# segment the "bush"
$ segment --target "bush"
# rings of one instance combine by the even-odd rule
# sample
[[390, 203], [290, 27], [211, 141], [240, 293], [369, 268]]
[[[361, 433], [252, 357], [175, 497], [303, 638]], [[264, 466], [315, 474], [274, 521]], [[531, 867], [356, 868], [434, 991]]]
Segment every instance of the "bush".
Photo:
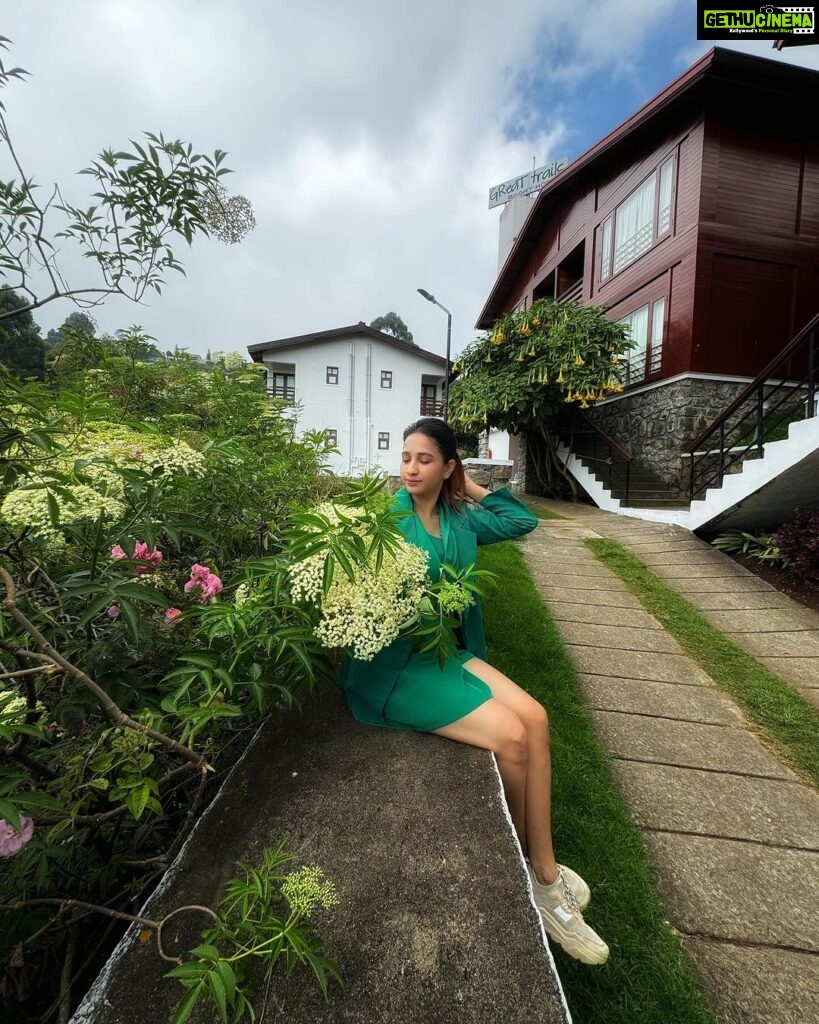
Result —
[[813, 587], [819, 586], [819, 510], [796, 509], [792, 522], [780, 527], [772, 537], [772, 541], [777, 547], [795, 576], [805, 583]]
[[4, 911], [0, 940], [0, 988], [20, 1019], [19, 1003], [25, 1004], [31, 1020], [41, 1018], [55, 997], [66, 949], [84, 926], [91, 966], [114, 936], [95, 927], [85, 911], [59, 904], [71, 898], [130, 913], [174, 856], [218, 779], [240, 754], [262, 716], [315, 697], [317, 685], [331, 677], [332, 661], [314, 638], [312, 615], [289, 598], [282, 528], [294, 503], [313, 504], [334, 486], [323, 467], [328, 446], [322, 433], [296, 439], [253, 368], [205, 373], [186, 365], [119, 360], [72, 375], [72, 391], [19, 383], [0, 371], [0, 446], [4, 456], [0, 496], [0, 756], [5, 762], [0, 791], [0, 902], [17, 908]]

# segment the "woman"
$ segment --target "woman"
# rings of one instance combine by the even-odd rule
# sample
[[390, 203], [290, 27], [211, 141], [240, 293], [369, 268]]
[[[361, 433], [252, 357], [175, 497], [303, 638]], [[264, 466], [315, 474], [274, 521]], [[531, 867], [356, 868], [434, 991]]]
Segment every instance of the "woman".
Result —
[[[551, 836], [551, 772], [547, 713], [541, 704], [488, 663], [480, 607], [477, 603], [464, 614], [457, 655], [441, 668], [434, 654], [415, 651], [411, 639], [398, 639], [369, 662], [344, 658], [340, 680], [353, 715], [364, 724], [432, 733], [494, 751], [513, 822], [525, 854], [537, 905], [547, 933], [571, 955], [589, 964], [604, 963], [609, 949], [581, 915], [590, 898], [589, 887], [574, 871], [556, 863]], [[402, 518], [398, 524], [408, 540], [428, 551], [430, 576], [437, 580], [444, 561], [459, 569], [476, 561], [476, 546], [527, 534], [539, 520], [505, 488], [491, 493], [468, 478], [457, 453], [455, 434], [441, 419], [425, 417], [405, 429], [401, 469], [402, 487], [395, 496], [397, 506], [415, 514]]]

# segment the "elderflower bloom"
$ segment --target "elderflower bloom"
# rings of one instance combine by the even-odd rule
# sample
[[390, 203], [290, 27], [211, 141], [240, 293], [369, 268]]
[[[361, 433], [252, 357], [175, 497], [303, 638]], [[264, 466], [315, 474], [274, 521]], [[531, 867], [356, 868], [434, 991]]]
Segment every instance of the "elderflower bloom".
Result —
[[336, 887], [332, 881], [325, 878], [321, 868], [305, 866], [287, 876], [281, 884], [280, 889], [292, 912], [300, 917], [307, 917], [316, 905], [329, 909], [339, 903]]
[[[382, 564], [376, 573], [374, 553], [365, 564], [354, 566], [354, 579], [350, 580], [338, 565], [327, 595], [322, 592], [325, 555], [320, 553], [292, 564], [288, 570], [293, 598], [317, 604], [321, 609], [321, 618], [314, 632], [324, 647], [349, 649], [353, 657], [368, 661], [397, 638], [405, 622], [416, 612], [423, 597], [428, 580], [428, 554], [422, 549], [401, 539], [395, 553], [384, 552]], [[336, 526], [340, 521], [333, 505], [324, 503], [315, 510]], [[358, 510], [344, 508], [345, 517], [355, 518]]]

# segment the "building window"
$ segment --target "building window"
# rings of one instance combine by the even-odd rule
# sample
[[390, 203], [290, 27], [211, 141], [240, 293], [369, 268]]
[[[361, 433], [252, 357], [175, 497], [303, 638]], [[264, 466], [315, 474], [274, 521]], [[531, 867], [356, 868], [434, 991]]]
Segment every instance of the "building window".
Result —
[[383, 451], [389, 451], [390, 445], [390, 434], [387, 432], [379, 432], [378, 437], [378, 450]]
[[338, 385], [339, 381], [339, 368], [336, 366], [326, 366], [326, 384]]
[[661, 297], [650, 303], [645, 304], [617, 322], [628, 327], [633, 347], [626, 352], [624, 359], [624, 382], [626, 386], [638, 383], [650, 375], [655, 375], [661, 371], [664, 336], [666, 298]]
[[381, 373], [381, 389], [392, 389], [392, 378], [393, 376], [392, 371], [382, 370]]
[[337, 447], [338, 443], [338, 436], [337, 429], [324, 429], [327, 436], [328, 444], [332, 445], [333, 447]]
[[273, 372], [271, 393], [274, 398], [282, 399], [291, 402], [295, 401], [295, 374]]
[[673, 197], [674, 157], [669, 157], [660, 165], [628, 196], [602, 224], [601, 233], [601, 253], [600, 278], [603, 282], [635, 261], [671, 230], [671, 216]]

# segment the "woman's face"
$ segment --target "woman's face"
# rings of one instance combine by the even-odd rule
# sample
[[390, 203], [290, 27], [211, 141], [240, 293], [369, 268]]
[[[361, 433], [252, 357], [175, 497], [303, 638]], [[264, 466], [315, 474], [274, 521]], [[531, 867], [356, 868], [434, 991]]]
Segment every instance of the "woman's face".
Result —
[[437, 499], [445, 479], [449, 478], [455, 467], [455, 460], [444, 461], [443, 456], [436, 442], [424, 433], [417, 432], [409, 435], [404, 442], [400, 475], [403, 483], [414, 498], [420, 497]]

